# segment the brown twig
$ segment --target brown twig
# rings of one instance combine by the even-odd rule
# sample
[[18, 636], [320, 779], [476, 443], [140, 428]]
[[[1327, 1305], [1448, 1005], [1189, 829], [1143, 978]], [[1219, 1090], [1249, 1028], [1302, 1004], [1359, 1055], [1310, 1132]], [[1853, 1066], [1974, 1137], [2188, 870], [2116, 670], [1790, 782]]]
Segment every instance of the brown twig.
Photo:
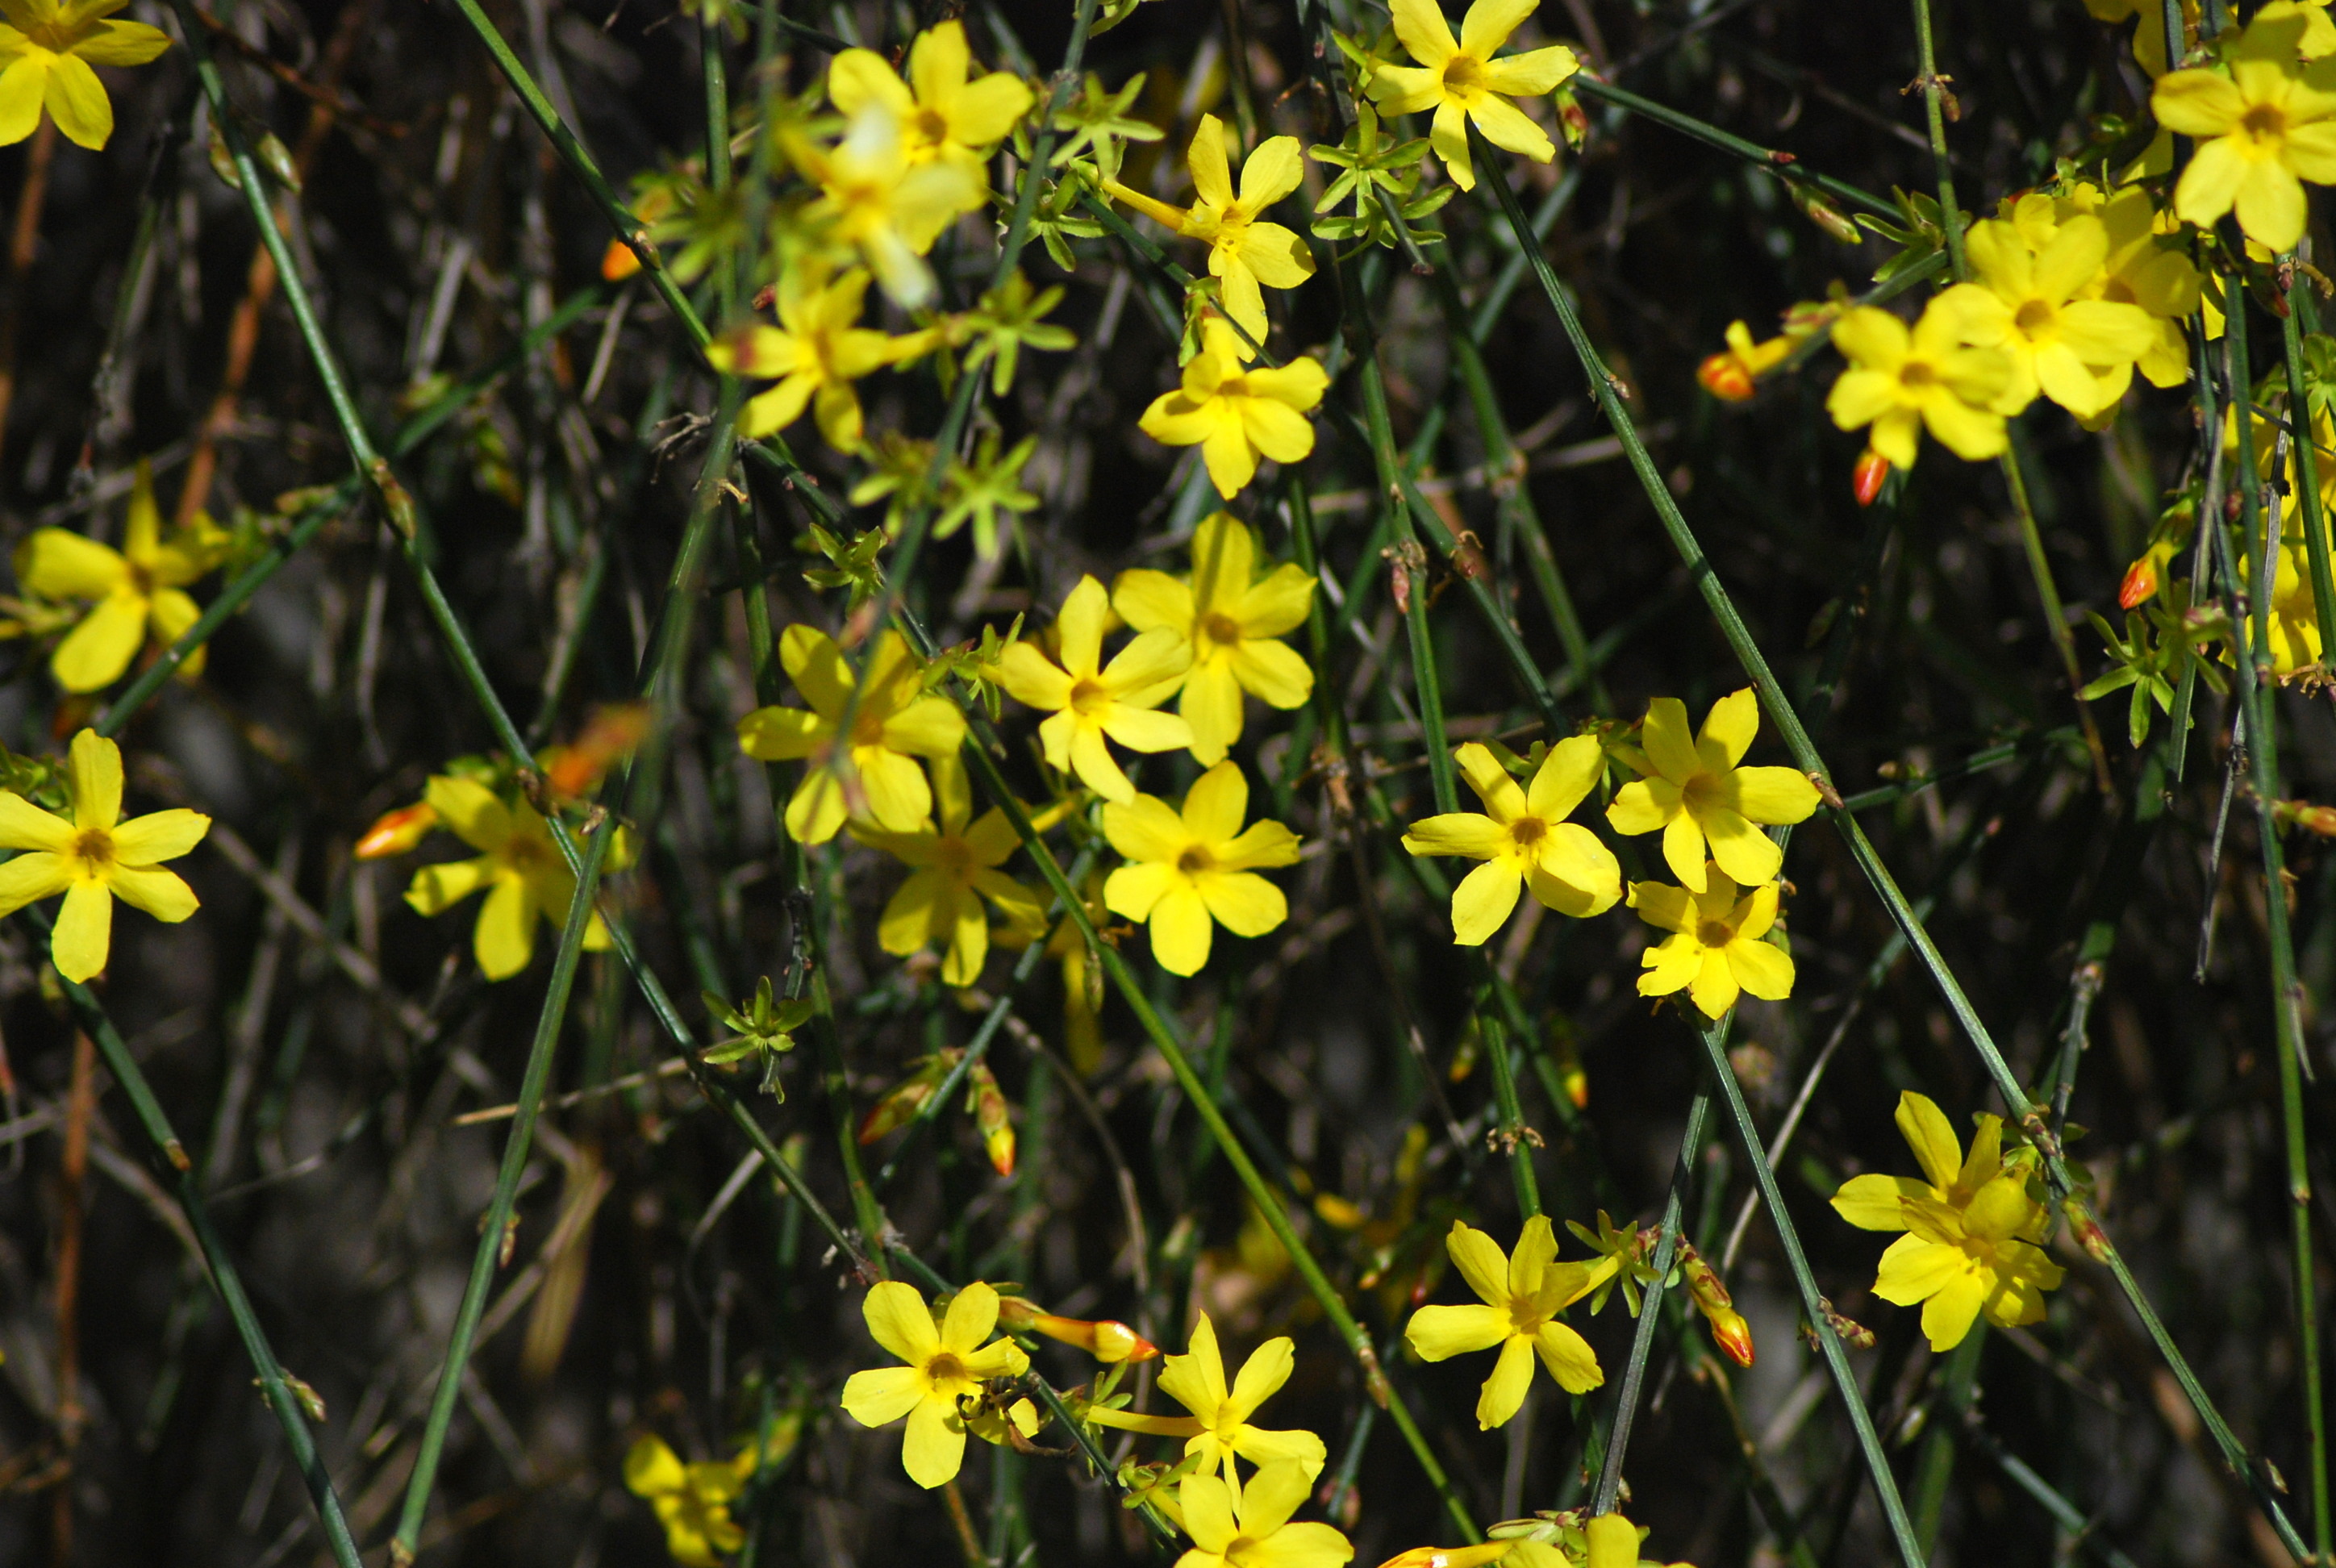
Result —
[[44, 114], [28, 152], [24, 182], [12, 229], [6, 261], [5, 304], [0, 307], [0, 450], [5, 448], [5, 427], [15, 384], [15, 368], [25, 288], [37, 248], [39, 229], [46, 198], [48, 177], [59, 133], [54, 120]]
[[89, 1130], [94, 1102], [95, 1048], [88, 1034], [76, 1031], [62, 1152], [56, 1261], [56, 1420], [64, 1475], [53, 1490], [53, 1562], [64, 1568], [72, 1562], [73, 1535], [73, 1489], [70, 1480], [72, 1458], [85, 1417], [78, 1398], [78, 1300], [81, 1272], [84, 1187], [89, 1154]]

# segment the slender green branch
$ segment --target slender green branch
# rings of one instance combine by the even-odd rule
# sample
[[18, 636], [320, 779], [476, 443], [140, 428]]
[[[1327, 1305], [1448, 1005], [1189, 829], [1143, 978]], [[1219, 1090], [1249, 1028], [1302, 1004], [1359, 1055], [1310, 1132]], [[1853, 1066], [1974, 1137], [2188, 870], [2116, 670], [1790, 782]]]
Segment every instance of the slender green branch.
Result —
[[1955, 197], [1951, 158], [1945, 141], [1946, 103], [1951, 100], [1945, 82], [1937, 73], [1929, 0], [1912, 0], [1918, 58], [1918, 74], [1914, 86], [1922, 93], [1926, 113], [1928, 139], [1932, 154], [1941, 219], [1955, 278], [1960, 282], [1968, 280], [1969, 273], [1961, 210]]
[[1810, 187], [1881, 217], [1895, 219], [1902, 216], [1894, 203], [1855, 186], [1806, 168], [1790, 153], [1770, 149], [1586, 73], [1575, 75], [1568, 84], [1581, 96], [1615, 105], [1765, 170], [1785, 184]]
[[2073, 635], [2043, 544], [2016, 445], [2002, 454], [1998, 462], [2019, 519], [2023, 551], [2038, 595], [2050, 640], [2059, 655], [2099, 790], [2105, 797], [2115, 794], [2105, 747], [2090, 705], [2082, 695], [2085, 685]]
[[[167, 1180], [193, 1233], [208, 1271], [256, 1373], [266, 1400], [282, 1429], [337, 1568], [360, 1568], [360, 1555], [327, 1468], [315, 1444], [299, 1395], [271, 1347], [228, 1250], [214, 1227], [198, 1174], [149, 1086], [140, 1066], [95, 996], [84, 984], [60, 979], [82, 1027], [92, 1037], [105, 1064], [128, 1096], [139, 1121], [157, 1152]], [[24, 911], [45, 940], [52, 924], [46, 912], [34, 906]]]

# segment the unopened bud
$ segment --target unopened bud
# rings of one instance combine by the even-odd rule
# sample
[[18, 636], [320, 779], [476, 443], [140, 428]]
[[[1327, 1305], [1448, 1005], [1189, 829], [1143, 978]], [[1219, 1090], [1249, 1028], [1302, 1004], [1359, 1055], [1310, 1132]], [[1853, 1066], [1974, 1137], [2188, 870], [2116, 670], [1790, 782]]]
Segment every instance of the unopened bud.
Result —
[[1754, 1364], [1754, 1347], [1748, 1322], [1730, 1306], [1706, 1312], [1706, 1316], [1715, 1344], [1739, 1366], [1748, 1368]]
[[1590, 1519], [1583, 1529], [1588, 1542], [1587, 1568], [1635, 1568], [1639, 1561], [1640, 1536], [1637, 1528], [1618, 1513], [1608, 1513]]
[[1753, 380], [1739, 359], [1734, 354], [1723, 352], [1707, 356], [1699, 365], [1697, 374], [1697, 381], [1706, 390], [1722, 400], [1740, 402], [1751, 398], [1755, 388]]
[[879, 1099], [862, 1120], [856, 1135], [861, 1145], [872, 1143], [907, 1125], [916, 1117], [961, 1054], [952, 1048], [928, 1058], [919, 1071]]
[[1381, 1568], [1476, 1568], [1497, 1562], [1514, 1548], [1514, 1542], [1499, 1540], [1465, 1547], [1421, 1546], [1403, 1553], [1381, 1564]]
[[977, 1063], [970, 1071], [972, 1109], [986, 1153], [998, 1174], [1010, 1177], [1016, 1164], [1016, 1137], [1010, 1120], [1008, 1105], [996, 1079], [986, 1063]]
[[1008, 1330], [1034, 1332], [1086, 1351], [1105, 1364], [1148, 1360], [1160, 1355], [1158, 1348], [1117, 1320], [1085, 1320], [1046, 1313], [1027, 1300], [1007, 1295], [999, 1299], [998, 1324]]
[[604, 280], [610, 283], [620, 282], [641, 271], [641, 264], [638, 257], [624, 239], [611, 239], [606, 247], [600, 264], [600, 274]]
[[1811, 221], [1839, 242], [1851, 245], [1861, 244], [1864, 237], [1856, 227], [1831, 200], [1805, 186], [1796, 185], [1793, 190], [1796, 202]]
[[1723, 1281], [1693, 1247], [1682, 1239], [1677, 1243], [1682, 1278], [1698, 1310], [1705, 1315], [1717, 1345], [1741, 1367], [1752, 1366], [1755, 1353], [1748, 1323], [1732, 1306], [1732, 1299]]
[[1859, 457], [1853, 472], [1853, 489], [1860, 507], [1873, 505], [1891, 471], [1889, 459], [1869, 447]]
[[2161, 588], [2163, 570], [2172, 552], [2172, 543], [2163, 541], [2153, 545], [2131, 563], [2123, 578], [2118, 593], [2118, 602], [2121, 609], [2130, 611], [2156, 595]]
[[2274, 803], [2274, 821], [2278, 825], [2298, 827], [2321, 837], [2336, 838], [2336, 807], [2314, 804], [2309, 802], [2282, 800]]
[[365, 861], [388, 858], [413, 850], [438, 823], [436, 810], [425, 802], [394, 809], [380, 816], [357, 841], [353, 852], [355, 859]]

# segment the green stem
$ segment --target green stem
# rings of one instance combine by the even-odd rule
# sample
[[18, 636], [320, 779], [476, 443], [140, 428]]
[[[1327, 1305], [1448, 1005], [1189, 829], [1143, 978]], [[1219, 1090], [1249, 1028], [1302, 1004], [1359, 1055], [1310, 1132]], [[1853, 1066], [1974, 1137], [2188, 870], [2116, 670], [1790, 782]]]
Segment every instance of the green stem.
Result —
[[1585, 73], [1573, 77], [1568, 83], [1580, 96], [1611, 103], [1762, 168], [1787, 185], [1805, 185], [1894, 221], [1903, 216], [1894, 203], [1842, 180], [1806, 169], [1789, 153], [1768, 149], [1704, 122]]
[[1821, 1294], [1769, 1165], [1758, 1131], [1725, 1052], [1723, 1028], [1715, 1025], [1695, 1028], [1765, 1207], [1774, 1226], [1800, 1299], [1805, 1318], [1851, 1422], [1898, 1555], [1905, 1568], [1922, 1568], [1926, 1555], [1907, 1515], [1883, 1446], [1838, 1334], [1831, 1326]]
[[[360, 1555], [327, 1468], [317, 1451], [301, 1402], [266, 1335], [229, 1251], [213, 1225], [196, 1170], [151, 1091], [138, 1063], [92, 990], [78, 981], [61, 981], [83, 1028], [92, 1037], [108, 1067], [129, 1097], [139, 1122], [158, 1152], [176, 1197], [194, 1235], [209, 1273], [257, 1375], [263, 1395], [277, 1417], [315, 1508], [328, 1549], [338, 1568], [360, 1568]], [[44, 940], [52, 925], [46, 912], [34, 907], [25, 911]]]
[[2105, 797], [2115, 794], [2106, 751], [2089, 703], [2081, 696], [2085, 684], [2072, 632], [2047, 555], [2015, 446], [2008, 449], [1998, 461], [2020, 521], [2023, 551], [2040, 602], [2050, 639], [2059, 656], [2096, 777], [2096, 783]]
[[1954, 276], [1958, 282], [1968, 280], [1969, 272], [1961, 213], [1954, 192], [1951, 158], [1945, 141], [1945, 83], [1937, 73], [1929, 0], [1912, 0], [1918, 58], [1917, 84], [1925, 102], [1928, 138], [1932, 154], [1942, 223]]
[[1656, 1249], [1649, 1263], [1656, 1277], [1643, 1287], [1630, 1358], [1614, 1402], [1614, 1412], [1591, 1510], [1593, 1514], [1611, 1513], [1618, 1505], [1624, 1461], [1647, 1367], [1659, 1330], [1660, 1303], [1680, 1235], [1685, 1195], [1692, 1183], [1710, 1105], [1709, 1091], [1698, 1088], [1689, 1103], [1674, 1173], [1659, 1225]]
[[2322, 650], [2336, 650], [2336, 571], [2331, 571], [2331, 548], [2316, 473], [2320, 461], [2307, 390], [2302, 341], [2301, 317], [2307, 305], [2308, 283], [2295, 271], [2292, 255], [2282, 260], [2291, 275], [2287, 294], [2288, 309], [2281, 318], [2289, 398], [2291, 447], [2296, 465], [2296, 491], [2303, 521], [2316, 621]]
[[511, 1126], [408, 1484], [390, 1553], [394, 1563], [413, 1563], [447, 1435], [492, 1280], [516, 1241], [514, 1207], [578, 966], [594, 911], [594, 900], [616, 824], [605, 816], [587, 830], [587, 855], [567, 912], [551, 974], [523, 1074]]

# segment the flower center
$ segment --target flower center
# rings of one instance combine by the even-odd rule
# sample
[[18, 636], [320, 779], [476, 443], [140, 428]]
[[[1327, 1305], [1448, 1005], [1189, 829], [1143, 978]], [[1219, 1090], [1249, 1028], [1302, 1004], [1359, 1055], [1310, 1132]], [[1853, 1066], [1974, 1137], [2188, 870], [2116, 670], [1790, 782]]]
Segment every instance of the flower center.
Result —
[[2121, 278], [2111, 278], [2104, 287], [2103, 297], [2107, 300], [2127, 303], [2138, 303], [2137, 296], [2130, 284]]
[[1726, 921], [1716, 920], [1703, 920], [1698, 921], [1696, 930], [1696, 938], [1699, 944], [1708, 949], [1725, 948], [1733, 939], [1733, 932]]
[[1211, 642], [1228, 647], [1238, 645], [1243, 639], [1240, 624], [1224, 612], [1212, 612], [1203, 618], [1201, 628]]
[[946, 119], [937, 110], [928, 107], [920, 111], [915, 122], [915, 131], [927, 142], [934, 144], [945, 143], [949, 138], [949, 127]]
[[934, 851], [934, 864], [936, 869], [953, 881], [962, 883], [969, 881], [969, 873], [977, 867], [970, 846], [963, 838], [954, 835], [945, 835], [939, 840]]
[[2022, 334], [2030, 337], [2039, 336], [2049, 330], [2055, 319], [2055, 311], [2051, 305], [2041, 299], [2030, 299], [2022, 303], [2014, 314], [2014, 325]]
[[1902, 365], [1897, 376], [1903, 386], [1922, 390], [1935, 385], [1938, 380], [1934, 367], [1926, 361], [1910, 359]]
[[530, 834], [514, 833], [505, 842], [502, 852], [505, 860], [511, 867], [525, 875], [548, 866], [550, 859], [549, 843]]
[[1453, 56], [1445, 69], [1444, 84], [1448, 91], [1458, 93], [1474, 92], [1482, 86], [1484, 75], [1483, 63], [1465, 52]]
[[1069, 706], [1073, 711], [1082, 716], [1094, 716], [1108, 709], [1113, 700], [1109, 691], [1101, 681], [1092, 677], [1082, 677], [1076, 681], [1071, 692]]
[[936, 1385], [970, 1381], [963, 1362], [953, 1353], [943, 1351], [930, 1359], [925, 1369], [928, 1379]]
[[1212, 870], [1214, 864], [1213, 857], [1205, 846], [1196, 843], [1188, 846], [1179, 854], [1176, 863], [1177, 871], [1188, 876], [1193, 876]]
[[2260, 144], [2282, 140], [2287, 121], [2283, 112], [2274, 105], [2259, 103], [2249, 108], [2238, 122], [2240, 130], [2251, 140]]
[[100, 828], [82, 831], [75, 838], [73, 853], [93, 867], [101, 869], [112, 865], [114, 861], [113, 848], [110, 833]]
[[1522, 847], [1530, 848], [1547, 837], [1548, 826], [1543, 820], [1533, 816], [1523, 816], [1509, 824], [1508, 831], [1513, 842]]

